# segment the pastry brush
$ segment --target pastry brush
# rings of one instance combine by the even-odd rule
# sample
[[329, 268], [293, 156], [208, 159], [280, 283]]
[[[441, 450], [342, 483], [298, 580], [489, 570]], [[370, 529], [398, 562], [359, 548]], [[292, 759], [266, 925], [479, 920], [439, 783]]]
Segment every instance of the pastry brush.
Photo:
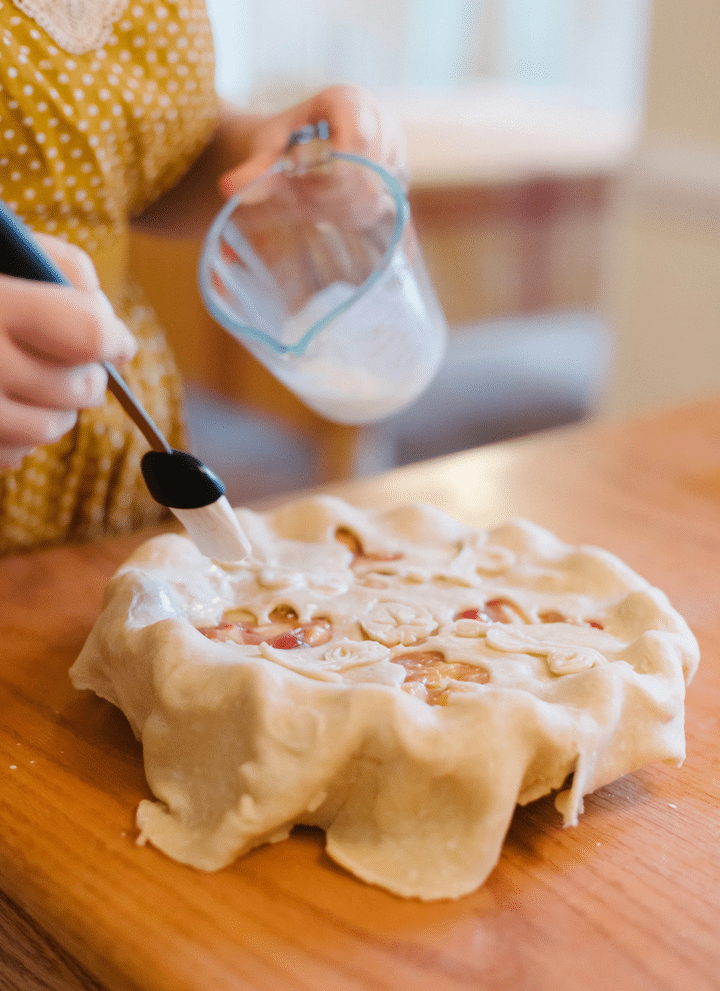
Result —
[[[108, 388], [143, 434], [151, 448], [141, 459], [141, 470], [149, 492], [156, 501], [170, 509], [181, 522], [202, 553], [218, 561], [228, 563], [242, 560], [250, 554], [251, 547], [225, 495], [225, 486], [216, 474], [190, 453], [173, 449], [112, 364], [104, 361], [103, 366], [108, 374]], [[38, 243], [28, 228], [0, 200], [0, 272], [23, 278], [72, 286], [69, 281]]]

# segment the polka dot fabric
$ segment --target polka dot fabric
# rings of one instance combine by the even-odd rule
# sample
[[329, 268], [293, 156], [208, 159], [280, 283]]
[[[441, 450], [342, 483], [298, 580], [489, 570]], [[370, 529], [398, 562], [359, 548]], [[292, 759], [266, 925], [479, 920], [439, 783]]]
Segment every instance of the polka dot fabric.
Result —
[[[137, 357], [121, 371], [173, 446], [182, 446], [181, 392], [178, 374], [160, 328], [138, 289], [127, 284], [124, 268], [129, 219], [178, 180], [206, 143], [217, 120], [218, 102], [213, 86], [214, 64], [210, 25], [201, 0], [128, 3], [103, 47], [79, 55], [66, 52], [34, 20], [8, 0], [0, 0], [0, 196], [32, 229], [56, 235], [80, 245], [95, 259], [104, 289], [141, 343]], [[161, 511], [148, 495], [138, 465], [148, 445], [110, 396], [103, 407], [82, 412], [74, 430], [56, 444], [37, 449], [16, 471], [0, 471], [0, 553], [46, 544], [85, 540], [132, 529], [156, 521]]]

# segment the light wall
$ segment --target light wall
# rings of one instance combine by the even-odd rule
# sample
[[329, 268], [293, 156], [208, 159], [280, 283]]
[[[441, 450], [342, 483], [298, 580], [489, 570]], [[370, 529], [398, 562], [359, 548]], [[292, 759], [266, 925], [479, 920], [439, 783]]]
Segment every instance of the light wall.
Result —
[[720, 4], [715, 0], [656, 0], [651, 35], [645, 125], [635, 159], [618, 187], [609, 243], [606, 287], [607, 309], [617, 332], [614, 368], [604, 412], [611, 417], [693, 400], [720, 391], [720, 61], [716, 47], [720, 33]]
[[334, 82], [347, 81], [386, 91], [445, 88], [479, 80], [562, 91], [591, 103], [624, 112], [640, 104], [644, 79], [644, 57], [650, 0], [397, 0], [206, 0], [216, 29], [219, 89], [228, 97], [264, 110], [302, 98], [309, 91]]

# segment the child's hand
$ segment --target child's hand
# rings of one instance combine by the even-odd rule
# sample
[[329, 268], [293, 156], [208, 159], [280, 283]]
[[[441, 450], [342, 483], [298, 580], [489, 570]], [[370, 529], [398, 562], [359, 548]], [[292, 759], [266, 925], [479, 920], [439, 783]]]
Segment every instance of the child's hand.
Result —
[[57, 238], [38, 234], [38, 239], [76, 288], [0, 275], [0, 467], [16, 467], [35, 446], [55, 441], [75, 425], [78, 409], [102, 404], [108, 377], [99, 363], [103, 361], [122, 363], [133, 357], [137, 344], [124, 324], [115, 315], [101, 289], [91, 260], [83, 251]]
[[329, 126], [329, 137], [333, 150], [361, 155], [398, 174], [404, 170], [406, 153], [405, 137], [399, 123], [388, 109], [366, 90], [353, 85], [337, 85], [326, 89], [309, 99], [275, 115], [256, 118], [249, 135], [248, 155], [242, 163], [221, 177], [220, 186], [223, 195], [228, 199], [249, 182], [269, 169], [286, 150], [290, 136], [307, 125], [326, 121]]

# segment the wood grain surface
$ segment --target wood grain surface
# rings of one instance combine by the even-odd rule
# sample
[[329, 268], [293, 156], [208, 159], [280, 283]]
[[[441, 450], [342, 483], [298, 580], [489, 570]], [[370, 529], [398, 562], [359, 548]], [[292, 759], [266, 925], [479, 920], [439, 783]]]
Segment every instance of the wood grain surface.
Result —
[[359, 505], [376, 506], [422, 499], [473, 523], [486, 524], [520, 514], [549, 527], [569, 542], [598, 544], [615, 553], [668, 594], [699, 639], [703, 659], [687, 697], [687, 760], [681, 769], [658, 764], [628, 776], [588, 797], [578, 827], [564, 829], [549, 797], [516, 812], [499, 864], [481, 890], [460, 900], [425, 904], [400, 899], [356, 880], [328, 860], [318, 831], [298, 829], [288, 841], [258, 849], [223, 871], [206, 875], [135, 843], [134, 813], [139, 800], [148, 796], [140, 751], [122, 715], [105, 701], [73, 690], [66, 675], [100, 608], [105, 581], [144, 535], [0, 560], [0, 890], [0, 990], [107, 988], [113, 991], [455, 991], [718, 991], [720, 981], [720, 399], [612, 426], [584, 426], [462, 454], [332, 489]]

